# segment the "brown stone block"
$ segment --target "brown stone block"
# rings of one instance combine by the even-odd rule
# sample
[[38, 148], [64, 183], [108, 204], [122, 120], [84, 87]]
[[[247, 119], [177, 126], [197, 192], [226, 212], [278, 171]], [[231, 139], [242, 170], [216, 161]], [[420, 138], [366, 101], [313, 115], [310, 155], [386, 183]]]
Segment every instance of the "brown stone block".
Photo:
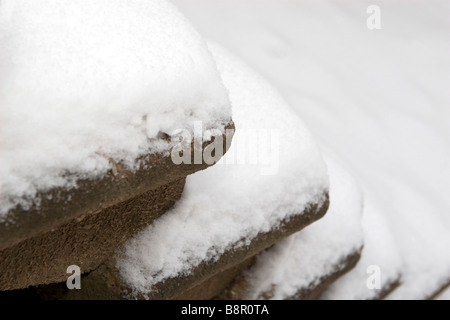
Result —
[[[56, 188], [37, 195], [40, 200], [39, 206], [34, 204], [26, 210], [19, 206], [9, 211], [4, 221], [0, 222], [0, 250], [11, 246], [23, 240], [53, 229], [58, 226], [85, 215], [98, 212], [104, 209], [132, 198], [138, 195], [180, 179], [197, 171], [206, 169], [209, 165], [203, 161], [199, 164], [192, 163], [175, 165], [170, 156], [156, 153], [140, 157], [140, 168], [135, 171], [125, 170], [121, 164], [113, 163], [113, 169], [102, 178], [91, 180], [77, 180], [77, 187], [72, 189]], [[230, 134], [224, 134], [223, 155], [231, 143], [234, 130], [234, 123], [230, 122], [225, 128]], [[205, 142], [201, 145], [202, 151], [211, 142]], [[190, 150], [194, 149], [193, 142]], [[191, 155], [193, 161], [193, 151]]]
[[[103, 179], [78, 181], [78, 188], [68, 190], [62, 189], [52, 190], [43, 195], [39, 208], [34, 206], [28, 210], [22, 210], [19, 206], [9, 213], [9, 219], [0, 224], [0, 290], [10, 290], [63, 281], [67, 278], [66, 270], [69, 265], [78, 265], [83, 273], [93, 270], [112, 255], [113, 251], [128, 239], [136, 234], [171, 207], [182, 193], [186, 176], [209, 166], [204, 160], [196, 165], [193, 160], [194, 145], [201, 152], [212, 142], [208, 141], [197, 145], [191, 144], [192, 164], [174, 164], [170, 156], [154, 154], [143, 157], [140, 168], [135, 172], [124, 169], [120, 164], [114, 164], [113, 169]], [[224, 134], [223, 154], [228, 150], [234, 130], [234, 124], [227, 125], [228, 134]]]
[[[207, 261], [191, 269], [190, 274], [167, 279], [156, 284], [148, 295], [138, 294], [137, 299], [195, 299], [200, 298], [204, 299], [213, 298], [241, 269], [252, 261], [252, 257], [282, 239], [300, 230], [320, 218], [326, 213], [329, 203], [327, 196], [326, 201], [321, 204], [312, 205], [304, 211], [285, 220], [268, 232], [260, 233], [246, 246], [236, 246], [228, 250], [214, 261]], [[116, 267], [116, 255], [89, 274], [81, 277], [82, 290], [67, 290], [63, 284], [55, 296], [55, 289], [50, 287], [40, 287], [40, 294], [45, 298], [70, 299], [125, 299], [130, 298], [131, 289], [122, 280], [120, 273]], [[227, 278], [220, 279], [220, 274], [224, 275], [228, 273]], [[216, 279], [212, 277], [219, 275]]]
[[[298, 288], [297, 292], [291, 296], [286, 298], [288, 300], [312, 300], [317, 299], [322, 292], [330, 285], [341, 276], [351, 270], [356, 265], [360, 258], [361, 250], [358, 250], [351, 253], [335, 265], [332, 272], [320, 276], [309, 285], [302, 288]], [[248, 299], [248, 293], [249, 285], [244, 271], [243, 273], [236, 277], [234, 281], [222, 292], [218, 295], [217, 299], [232, 300], [243, 300]], [[272, 291], [262, 292], [258, 298], [259, 299], [269, 299], [273, 298], [274, 291], [276, 288], [272, 287]]]
[[114, 250], [128, 239], [137, 233], [170, 208], [181, 195], [186, 180], [183, 178], [146, 192], [136, 197], [99, 211], [79, 217], [55, 229], [23, 241], [13, 246], [0, 251], [0, 287], [3, 291], [27, 287], [31, 285], [45, 284], [64, 281], [69, 276], [66, 272], [68, 266], [73, 265], [79, 266], [82, 272], [90, 271], [99, 266], [105, 259], [113, 254]]

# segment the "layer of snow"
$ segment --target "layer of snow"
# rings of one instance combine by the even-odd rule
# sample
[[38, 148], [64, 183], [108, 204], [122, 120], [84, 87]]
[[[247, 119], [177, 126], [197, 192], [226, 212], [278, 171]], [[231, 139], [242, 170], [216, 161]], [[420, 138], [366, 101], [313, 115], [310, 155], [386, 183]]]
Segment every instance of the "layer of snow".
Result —
[[[266, 0], [243, 1], [237, 0], [176, 0], [175, 2], [202, 34], [222, 44], [240, 56], [273, 84], [296, 110], [323, 146], [328, 146], [336, 152], [359, 181], [365, 195], [383, 216], [391, 230], [403, 264], [403, 283], [390, 297], [395, 299], [424, 298], [430, 295], [449, 279], [450, 272], [450, 254], [447, 247], [450, 242], [450, 130], [450, 59], [450, 44], [448, 38], [450, 27], [450, 1], [376, 1], [381, 10], [381, 30], [370, 30], [366, 27], [367, 9], [374, 1], [300, 1]], [[386, 256], [370, 262], [382, 266], [381, 274], [392, 275], [398, 271], [398, 260], [390, 249]], [[365, 284], [355, 286], [355, 293]]]
[[[372, 199], [365, 197], [364, 202], [364, 211], [362, 219], [362, 225], [364, 233], [364, 249], [362, 252], [360, 260], [356, 267], [338, 279], [322, 294], [320, 298], [326, 300], [366, 300], [379, 298], [381, 294], [384, 294], [383, 289], [387, 290], [397, 282], [401, 280], [401, 274], [404, 267], [396, 245], [395, 240], [385, 218], [381, 213]], [[379, 287], [368, 286], [367, 283], [378, 269], [380, 272], [380, 280]]]
[[[328, 179], [326, 166], [314, 141], [302, 122], [272, 87], [242, 63], [217, 46], [211, 45], [211, 49], [216, 60], [225, 85], [229, 92], [233, 110], [233, 118], [237, 129], [230, 149], [222, 161], [211, 168], [188, 177], [184, 193], [173, 209], [166, 213], [140, 234], [126, 243], [117, 260], [117, 266], [126, 284], [136, 292], [145, 293], [151, 292], [153, 285], [165, 279], [185, 274], [202, 262], [216, 259], [235, 244], [245, 245], [260, 232], [267, 232], [278, 225], [281, 220], [300, 213], [311, 204], [324, 202], [323, 194], [328, 190]], [[250, 158], [242, 159], [246, 149], [239, 146], [258, 145], [258, 153], [265, 150], [262, 144], [268, 140], [274, 142], [268, 154], [259, 153], [260, 160], [252, 162]], [[267, 166], [276, 166], [277, 170], [266, 172]], [[268, 130], [265, 134], [261, 129]]]
[[347, 256], [360, 252], [363, 242], [363, 234], [360, 220], [363, 207], [363, 200], [361, 192], [354, 179], [341, 167], [335, 161], [328, 157], [327, 161], [330, 183], [330, 206], [326, 215], [320, 220], [275, 245], [258, 256], [256, 263], [244, 273], [248, 286], [245, 299], [257, 299], [270, 297], [272, 299], [283, 299], [292, 298], [302, 290], [313, 289], [319, 285], [324, 278], [340, 270], [345, 266], [344, 262]]
[[435, 300], [450, 300], [450, 288], [448, 288], [446, 289], [436, 297], [435, 296]]
[[146, 153], [167, 151], [167, 144], [159, 145], [155, 140], [159, 131], [170, 134], [176, 129], [185, 128], [190, 130], [194, 121], [202, 121], [204, 128], [219, 126], [230, 120], [231, 110], [226, 91], [221, 82], [214, 62], [202, 38], [172, 4], [159, 0], [75, 0], [65, 1], [39, 0], [1, 0], [0, 8], [0, 218], [17, 203], [27, 207], [37, 191], [44, 191], [53, 187], [71, 187], [78, 178], [93, 178], [106, 172], [109, 167], [109, 159], [120, 160], [133, 167], [135, 158]]

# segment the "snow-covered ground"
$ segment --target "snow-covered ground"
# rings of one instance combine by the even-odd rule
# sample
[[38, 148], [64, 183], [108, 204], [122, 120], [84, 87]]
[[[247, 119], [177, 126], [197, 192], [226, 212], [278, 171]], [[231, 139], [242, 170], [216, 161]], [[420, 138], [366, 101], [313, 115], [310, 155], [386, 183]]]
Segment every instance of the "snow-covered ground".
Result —
[[[400, 265], [397, 256], [401, 258], [402, 270], [402, 285], [389, 297], [394, 298], [424, 298], [431, 294], [450, 278], [450, 255], [447, 248], [450, 243], [450, 127], [450, 43], [448, 39], [450, 28], [450, 1], [325, 1], [259, 0], [248, 1], [234, 0], [173, 0], [204, 36], [218, 42], [237, 54], [273, 84], [307, 124], [324, 149], [331, 149], [343, 159], [348, 169], [362, 186], [366, 201], [366, 210], [376, 210], [387, 223], [385, 233], [391, 234], [393, 242], [387, 245], [380, 239], [372, 242], [379, 259], [362, 259], [359, 275], [371, 265], [380, 265], [382, 276], [396, 274]], [[371, 3], [380, 6], [381, 29], [370, 30], [365, 23], [369, 15], [366, 11]], [[366, 278], [367, 274], [354, 284], [355, 292]], [[365, 229], [374, 227], [369, 220]]]

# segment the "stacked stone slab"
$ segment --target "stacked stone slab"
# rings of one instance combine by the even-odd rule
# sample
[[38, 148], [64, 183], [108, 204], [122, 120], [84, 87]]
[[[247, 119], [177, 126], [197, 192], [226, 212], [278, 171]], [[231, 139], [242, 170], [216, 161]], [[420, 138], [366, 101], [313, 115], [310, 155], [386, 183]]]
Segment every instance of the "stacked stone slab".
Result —
[[[97, 180], [78, 181], [78, 188], [69, 190], [55, 189], [41, 195], [42, 201], [39, 208], [35, 206], [28, 210], [24, 210], [19, 207], [9, 212], [6, 220], [0, 224], [0, 291], [20, 289], [34, 286], [61, 282], [67, 279], [67, 266], [78, 265], [84, 274], [97, 268], [113, 254], [114, 250], [172, 207], [183, 191], [186, 176], [209, 166], [203, 158], [202, 163], [195, 164], [192, 157], [192, 163], [174, 164], [170, 156], [159, 154], [150, 154], [142, 159], [140, 169], [134, 172], [123, 169], [119, 163], [104, 178]], [[235, 126], [231, 121], [223, 137], [223, 154], [230, 143]], [[190, 156], [194, 157], [194, 148], [196, 144], [192, 143]], [[205, 142], [200, 148], [204, 150], [210, 142]]]
[[[186, 275], [170, 278], [156, 284], [151, 294], [133, 296], [133, 298], [144, 299], [212, 299], [228, 286], [231, 281], [245, 268], [250, 266], [254, 261], [255, 256], [282, 239], [302, 229], [321, 217], [326, 213], [329, 203], [327, 199], [324, 203], [315, 205], [287, 220], [281, 222], [278, 226], [267, 232], [260, 233], [253, 239], [249, 245], [241, 246], [237, 244], [219, 256], [194, 268]], [[37, 289], [43, 296], [61, 299], [129, 299], [132, 289], [125, 284], [119, 271], [116, 266], [118, 256], [114, 255], [99, 268], [82, 278], [83, 290], [68, 290], [64, 284], [57, 289], [57, 294], [52, 296], [43, 288]]]
[[[216, 47], [203, 48], [204, 43], [196, 33], [184, 43], [190, 29], [172, 8], [164, 5], [130, 7], [130, 12], [118, 19], [114, 15], [87, 15], [94, 12], [105, 13], [99, 1], [86, 13], [84, 23], [95, 30], [99, 20], [105, 26], [118, 26], [108, 22], [121, 21], [119, 28], [106, 28], [103, 34], [75, 34], [60, 42], [58, 31], [64, 36], [72, 24], [58, 18], [68, 10], [65, 6], [48, 7], [39, 14], [40, 6], [33, 2], [25, 3], [16, 10], [5, 10], [13, 12], [11, 29], [23, 24], [31, 50], [6, 51], [5, 59], [28, 71], [38, 67], [38, 71], [21, 78], [30, 80], [32, 86], [41, 83], [36, 101], [28, 101], [22, 93], [17, 96], [26, 100], [6, 108], [29, 106], [45, 111], [47, 94], [61, 89], [55, 85], [65, 81], [52, 82], [52, 77], [34, 79], [33, 75], [64, 74], [65, 68], [75, 69], [97, 64], [97, 57], [90, 61], [91, 54], [72, 55], [80, 39], [87, 40], [86, 52], [99, 53], [107, 34], [119, 34], [130, 23], [141, 20], [134, 32], [128, 34], [140, 37], [122, 40], [137, 46], [129, 46], [118, 59], [106, 60], [94, 74], [104, 76], [83, 86], [97, 92], [95, 84], [116, 80], [104, 70], [119, 66], [117, 83], [113, 81], [111, 87], [118, 88], [130, 77], [137, 80], [132, 91], [148, 93], [140, 98], [160, 107], [165, 101], [152, 100], [151, 87], [170, 98], [179, 89], [175, 84], [181, 84], [182, 92], [195, 91], [179, 98], [184, 106], [202, 105], [210, 94], [216, 98], [207, 104], [223, 109], [204, 113], [197, 120], [231, 121], [225, 129], [235, 129], [227, 109], [232, 103], [236, 117], [251, 136], [262, 129], [280, 134], [281, 147], [271, 145], [270, 153], [280, 152], [272, 178], [280, 165], [284, 171], [273, 179], [262, 179], [250, 167], [218, 175], [228, 181], [224, 189], [217, 189], [210, 199], [236, 188], [234, 197], [224, 198], [230, 203], [238, 197], [243, 206], [230, 208], [229, 203], [221, 203], [227, 212], [215, 211], [217, 220], [225, 216], [236, 222], [227, 225], [233, 231], [221, 239], [222, 224], [213, 229], [220, 242], [204, 241], [214, 255], [183, 264], [190, 268], [152, 284], [150, 292], [137, 292], [124, 278], [118, 266], [126, 242], [135, 238], [143, 229], [156, 224], [181, 196], [188, 175], [207, 168], [212, 162], [204, 158], [198, 163], [195, 154], [210, 150], [207, 142], [200, 146], [192, 141], [190, 163], [175, 164], [169, 154], [149, 153], [136, 161], [141, 167], [132, 171], [110, 159], [111, 171], [97, 180], [77, 180], [75, 189], [56, 188], [37, 194], [36, 203], [27, 209], [19, 205], [10, 210], [0, 224], [0, 292], [18, 293], [33, 292], [45, 299], [121, 299], [125, 298], [152, 299], [208, 299], [216, 297], [238, 279], [243, 270], [251, 268], [268, 248], [322, 218], [328, 210], [329, 202], [326, 168], [319, 150], [309, 132], [273, 88], [248, 69]], [[143, 62], [138, 74], [169, 80], [158, 87], [157, 83], [126, 72], [122, 67], [133, 71], [124, 62], [130, 59]], [[66, 285], [68, 266], [80, 267], [82, 290], [69, 290]], [[221, 154], [226, 152], [232, 138], [232, 130], [224, 133]], [[244, 175], [251, 183], [240, 189], [233, 179]], [[83, 97], [89, 106], [89, 95], [70, 83], [77, 97]], [[359, 251], [350, 252], [346, 268], [350, 268], [357, 259]], [[164, 121], [150, 109], [149, 117], [139, 114], [143, 120]], [[63, 59], [54, 65], [49, 52], [55, 49]], [[169, 101], [161, 113], [181, 107], [164, 98]], [[176, 111], [190, 119], [195, 112], [187, 109]], [[19, 94], [26, 88], [26, 82], [15, 81]], [[153, 14], [156, 24], [144, 25], [148, 14]], [[198, 232], [210, 226], [199, 223], [190, 232]], [[203, 241], [203, 237], [186, 250], [192, 253]], [[72, 100], [60, 99], [56, 105], [71, 106]], [[255, 146], [258, 140], [274, 142], [261, 136], [249, 143]], [[147, 138], [153, 138], [157, 132], [148, 132], [150, 126], [147, 122]], [[216, 59], [202, 63], [199, 59], [209, 59], [213, 50]], [[136, 104], [135, 98], [123, 104], [129, 108]], [[216, 181], [207, 176], [208, 191]], [[14, 58], [32, 52], [32, 60], [26, 55], [17, 62]], [[175, 15], [167, 20], [157, 18], [169, 13]], [[182, 40], [183, 49], [173, 45], [177, 39]], [[163, 66], [155, 71], [143, 67], [155, 65]], [[326, 277], [337, 277], [342, 270], [334, 271]], [[86, 57], [88, 64], [71, 65], [72, 61], [83, 62]], [[203, 66], [211, 78], [197, 71]], [[157, 139], [169, 138], [165, 133], [159, 132]], [[39, 63], [32, 65], [35, 60], [48, 67], [39, 70]], [[14, 40], [15, 31], [3, 38]], [[210, 213], [214, 209], [210, 206], [200, 213]], [[43, 17], [45, 21], [36, 26], [35, 21]], [[55, 33], [47, 33], [47, 22]], [[110, 41], [121, 49], [123, 43]], [[202, 192], [194, 199], [201, 203]], [[12, 130], [13, 134], [20, 135], [24, 132]], [[62, 90], [62, 96], [73, 94]], [[226, 244], [216, 251], [221, 241]], [[194, 87], [185, 87], [186, 83], [193, 83]], [[216, 71], [222, 74], [223, 85]], [[268, 159], [269, 154], [256, 156]], [[145, 249], [152, 243], [144, 242]], [[168, 25], [176, 26], [173, 31]]]
[[363, 234], [361, 226], [361, 218], [363, 206], [361, 193], [356, 183], [347, 172], [331, 160], [327, 158], [328, 170], [330, 181], [330, 204], [329, 209], [325, 217], [303, 230], [276, 244], [258, 256], [255, 263], [239, 275], [218, 297], [224, 299], [293, 299], [308, 300], [315, 299], [332, 283], [355, 266], [360, 257], [363, 244]]
[[[283, 134], [280, 143], [280, 172], [261, 182], [259, 173], [250, 167], [214, 167], [189, 179], [188, 194], [180, 200], [176, 207], [117, 251], [114, 255], [99, 267], [83, 277], [81, 290], [68, 290], [63, 283], [57, 288], [36, 288], [40, 295], [46, 298], [67, 299], [208, 299], [216, 297], [246, 268], [250, 268], [259, 254], [281, 240], [301, 230], [324, 216], [329, 207], [328, 180], [325, 163], [300, 121], [294, 117], [284, 103], [263, 81], [221, 49], [212, 48], [235, 109], [234, 119], [238, 128], [235, 139], [239, 138], [239, 124], [248, 129], [249, 124], [255, 125], [254, 112], [261, 112], [257, 126], [279, 129]], [[359, 246], [355, 254], [349, 258], [347, 269], [351, 267], [359, 256]], [[221, 201], [202, 204], [204, 196], [213, 201], [218, 195]], [[191, 233], [197, 233], [203, 230], [208, 236], [191, 237]], [[337, 277], [337, 273], [333, 270], [327, 277]], [[237, 219], [238, 224], [228, 220], [228, 216]], [[208, 253], [203, 255], [195, 255], [195, 250]], [[268, 96], [259, 97], [261, 92], [269, 92]], [[245, 188], [240, 189], [238, 184], [246, 182]], [[248, 88], [244, 85], [249, 82], [255, 85]], [[245, 90], [235, 96], [235, 90]], [[222, 233], [222, 228], [234, 231]], [[174, 241], [172, 237], [178, 237], [181, 241]], [[176, 251], [181, 246], [186, 251]], [[246, 218], [241, 221], [239, 214]], [[223, 62], [225, 70], [220, 69]]]

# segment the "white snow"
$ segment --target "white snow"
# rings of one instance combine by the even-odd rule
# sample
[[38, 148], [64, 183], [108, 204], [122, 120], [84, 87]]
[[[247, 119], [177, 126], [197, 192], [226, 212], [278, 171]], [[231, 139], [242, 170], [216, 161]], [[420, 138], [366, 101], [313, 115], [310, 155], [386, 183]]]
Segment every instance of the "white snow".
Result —
[[[228, 90], [233, 109], [233, 118], [237, 129], [230, 149], [222, 162], [204, 171], [196, 173], [188, 177], [184, 193], [173, 209], [166, 213], [140, 234], [127, 242], [117, 257], [117, 265], [125, 283], [136, 292], [145, 293], [151, 292], [153, 285], [165, 279], [185, 274], [203, 261], [213, 261], [235, 244], [245, 245], [260, 232], [266, 232], [277, 226], [280, 221], [293, 215], [300, 214], [310, 204], [324, 202], [323, 194], [328, 188], [328, 179], [326, 166], [316, 145], [305, 126], [273, 88], [246, 66], [218, 47], [210, 45], [225, 85]], [[278, 138], [278, 144], [270, 151], [277, 153], [278, 157], [261, 157], [278, 161], [277, 170], [267, 174], [261, 170], [266, 168], [268, 163], [262, 160], [252, 163], [249, 158], [242, 161], [239, 145], [244, 142], [255, 145], [261, 137], [265, 142], [267, 137], [250, 134], [262, 128], [270, 129], [270, 133]], [[229, 157], [241, 158], [239, 163], [233, 163]]]
[[[326, 300], [361, 300], [378, 299], [382, 293], [384, 294], [383, 290], [387, 290], [397, 282], [402, 280], [401, 275], [403, 267], [403, 262], [401, 258], [391, 230], [385, 218], [376, 206], [376, 202], [372, 199], [365, 197], [364, 202], [364, 211], [362, 219], [362, 225], [364, 233], [364, 248], [362, 252], [360, 260], [354, 268], [331, 284], [319, 298]], [[367, 282], [373, 274], [373, 266], [380, 269], [380, 280], [379, 287], [371, 287], [367, 286]]]
[[450, 300], [450, 288], [447, 288], [436, 297], [435, 296], [435, 300]]
[[230, 118], [231, 111], [226, 91], [221, 82], [214, 62], [202, 38], [172, 4], [159, 0], [75, 0], [63, 1], [41, 0], [1, 0], [0, 5], [0, 141], [0, 218], [17, 203], [27, 207], [38, 191], [45, 191], [53, 187], [73, 187], [78, 178], [94, 178], [106, 172], [109, 167], [108, 159], [121, 160], [131, 168], [135, 167], [135, 159], [142, 154], [167, 151], [168, 146], [156, 143], [155, 139], [159, 131], [170, 134], [176, 129], [191, 129], [193, 121], [202, 121], [205, 129], [218, 127], [219, 131]]
[[330, 183], [330, 206], [328, 212], [323, 218], [297, 233], [278, 243], [258, 256], [256, 263], [244, 273], [248, 286], [245, 299], [258, 299], [270, 297], [270, 299], [285, 299], [292, 298], [302, 290], [313, 289], [323, 281], [323, 277], [329, 276], [345, 267], [343, 263], [348, 255], [358, 253], [363, 245], [363, 234], [360, 220], [363, 207], [363, 200], [361, 192], [355, 180], [332, 158], [328, 157], [327, 161]]
[[[367, 9], [374, 1], [300, 1], [266, 0], [243, 1], [237, 0], [179, 0], [175, 2], [202, 34], [222, 44], [240, 56], [276, 87], [307, 124], [322, 146], [327, 146], [337, 153], [359, 182], [365, 195], [387, 223], [403, 263], [403, 284], [388, 297], [396, 299], [424, 298], [432, 294], [448, 281], [450, 273], [450, 254], [447, 247], [450, 242], [450, 196], [450, 107], [450, 43], [448, 39], [450, 27], [450, 1], [376, 1], [381, 10], [381, 30], [370, 30], [366, 27]], [[382, 257], [370, 262], [382, 266], [382, 274], [392, 275], [397, 273], [399, 264], [390, 247], [386, 259]], [[360, 282], [355, 288], [355, 294], [362, 287]]]

